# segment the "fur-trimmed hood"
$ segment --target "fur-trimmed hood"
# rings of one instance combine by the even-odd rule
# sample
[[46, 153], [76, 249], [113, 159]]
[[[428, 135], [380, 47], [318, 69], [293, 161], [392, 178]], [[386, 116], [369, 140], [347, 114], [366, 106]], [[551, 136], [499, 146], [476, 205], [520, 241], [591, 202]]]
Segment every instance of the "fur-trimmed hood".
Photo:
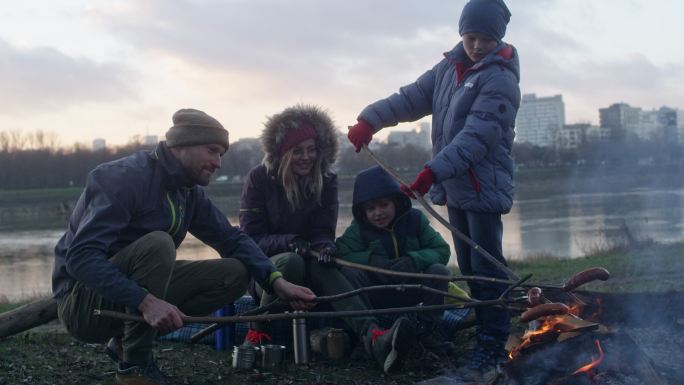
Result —
[[323, 158], [322, 170], [325, 174], [330, 171], [337, 158], [338, 148], [337, 131], [331, 118], [327, 112], [319, 106], [298, 104], [287, 108], [283, 111], [269, 117], [265, 125], [260, 138], [265, 155], [262, 163], [270, 170], [276, 169], [281, 158], [279, 148], [289, 130], [296, 128], [303, 122], [307, 122], [314, 126], [317, 137], [316, 141], [319, 156]]

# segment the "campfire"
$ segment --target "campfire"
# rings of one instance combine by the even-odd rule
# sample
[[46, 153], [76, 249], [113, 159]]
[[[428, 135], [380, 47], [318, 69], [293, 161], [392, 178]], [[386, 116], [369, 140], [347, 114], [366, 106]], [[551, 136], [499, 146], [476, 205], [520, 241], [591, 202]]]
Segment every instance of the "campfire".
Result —
[[527, 328], [511, 335], [507, 345], [509, 360], [503, 367], [503, 373], [495, 384], [512, 385], [623, 385], [633, 384], [656, 385], [665, 383], [656, 372], [648, 359], [628, 335], [601, 323], [604, 310], [600, 300], [587, 301], [570, 292], [557, 296], [558, 302], [552, 302], [544, 296], [539, 288], [534, 287], [527, 291], [528, 308], [520, 316], [521, 325], [527, 324]]

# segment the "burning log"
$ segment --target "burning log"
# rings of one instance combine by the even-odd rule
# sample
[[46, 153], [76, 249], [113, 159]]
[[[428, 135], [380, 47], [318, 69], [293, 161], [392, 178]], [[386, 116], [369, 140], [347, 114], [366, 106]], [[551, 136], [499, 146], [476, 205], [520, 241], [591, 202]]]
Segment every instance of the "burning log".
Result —
[[583, 333], [577, 337], [560, 342], [537, 345], [505, 364], [503, 385], [598, 385], [621, 384], [665, 385], [666, 383], [654, 369], [649, 359], [627, 334], [619, 332], [599, 332]]

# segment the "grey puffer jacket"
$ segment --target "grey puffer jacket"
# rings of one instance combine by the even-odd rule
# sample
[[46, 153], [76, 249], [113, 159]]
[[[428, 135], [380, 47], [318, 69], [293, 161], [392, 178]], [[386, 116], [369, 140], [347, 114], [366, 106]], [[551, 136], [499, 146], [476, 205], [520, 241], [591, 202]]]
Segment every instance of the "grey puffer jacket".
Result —
[[426, 164], [434, 173], [436, 180], [430, 192], [433, 202], [464, 210], [502, 214], [511, 211], [514, 193], [512, 149], [515, 119], [520, 102], [518, 54], [513, 46], [503, 43], [479, 62], [467, 68], [467, 57], [463, 46], [460, 42], [453, 50], [444, 54], [445, 58], [421, 76], [413, 83], [400, 88], [399, 92], [366, 107], [359, 116], [373, 126], [376, 131], [384, 127], [395, 125], [400, 122], [413, 121], [432, 113], [432, 128], [433, 158]]

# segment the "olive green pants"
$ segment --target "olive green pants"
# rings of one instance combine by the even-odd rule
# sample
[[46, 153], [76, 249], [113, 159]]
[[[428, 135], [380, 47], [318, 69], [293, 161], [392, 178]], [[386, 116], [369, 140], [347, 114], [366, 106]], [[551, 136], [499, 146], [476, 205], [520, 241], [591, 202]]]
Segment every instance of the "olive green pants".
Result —
[[[322, 296], [334, 295], [354, 290], [354, 288], [337, 267], [321, 265], [318, 261], [312, 258], [305, 259], [296, 253], [286, 252], [271, 257], [271, 259], [286, 280], [295, 284], [307, 286], [316, 294]], [[371, 324], [379, 324], [377, 318], [372, 316], [364, 316], [360, 317], [349, 317], [344, 319], [345, 323], [361, 338]], [[363, 310], [369, 309], [359, 295], [329, 303], [334, 311]], [[268, 304], [278, 298], [273, 294], [269, 294], [256, 284], [257, 293], [261, 298], [261, 306]], [[250, 324], [254, 330], [267, 331], [269, 324], [262, 322]]]
[[[123, 273], [153, 295], [175, 305], [186, 315], [199, 316], [206, 315], [226, 304], [231, 303], [245, 293], [249, 280], [246, 268], [239, 260], [231, 258], [223, 258], [195, 261], [176, 261], [176, 250], [172, 239], [166, 232], [156, 231], [142, 237], [113, 256], [109, 259]], [[77, 282], [69, 294], [60, 299], [58, 306], [58, 316], [65, 327], [75, 338], [87, 342], [104, 342], [114, 336], [122, 338], [124, 361], [134, 364], [145, 364], [152, 356], [152, 349], [158, 332], [144, 322], [123, 321], [118, 319], [93, 316], [93, 309], [111, 310], [135, 314], [140, 314], [137, 309], [131, 309], [103, 297], [79, 282]]]

